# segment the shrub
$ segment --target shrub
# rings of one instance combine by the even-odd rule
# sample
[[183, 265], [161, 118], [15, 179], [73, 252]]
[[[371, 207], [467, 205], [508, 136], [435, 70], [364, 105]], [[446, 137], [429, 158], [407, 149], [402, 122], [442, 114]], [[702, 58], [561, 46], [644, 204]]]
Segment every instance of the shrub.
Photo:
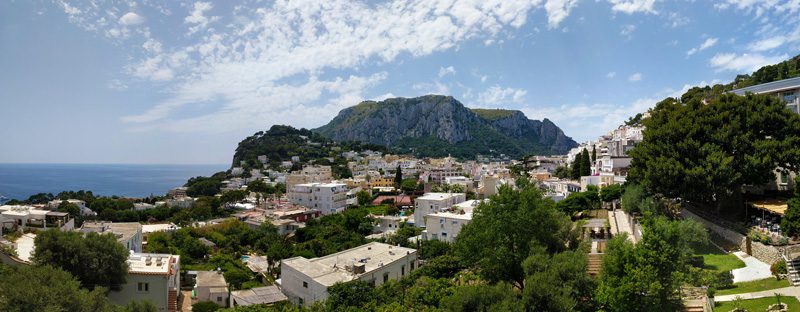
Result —
[[771, 273], [777, 277], [781, 276], [779, 275], [787, 274], [788, 272], [785, 261], [780, 261], [776, 263], [775, 263], [770, 267]]
[[201, 301], [192, 305], [192, 311], [197, 312], [213, 312], [218, 310], [222, 308], [221, 307], [215, 303], [211, 301]]

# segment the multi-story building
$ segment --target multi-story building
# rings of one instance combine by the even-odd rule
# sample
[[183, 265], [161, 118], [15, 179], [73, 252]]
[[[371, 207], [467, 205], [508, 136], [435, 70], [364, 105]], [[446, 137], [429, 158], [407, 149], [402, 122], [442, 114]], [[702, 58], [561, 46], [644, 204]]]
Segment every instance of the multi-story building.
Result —
[[359, 280], [378, 286], [391, 280], [397, 280], [409, 274], [417, 268], [417, 254], [415, 249], [407, 248], [376, 242], [372, 242], [361, 246], [322, 257], [310, 259], [297, 257], [281, 260], [281, 287], [290, 301], [302, 305], [307, 305], [324, 300], [328, 297], [328, 287], [340, 282]]
[[80, 231], [86, 233], [90, 232], [105, 233], [111, 233], [115, 235], [119, 243], [120, 243], [128, 249], [136, 253], [141, 253], [142, 251], [143, 232], [141, 223], [135, 222], [129, 222], [119, 223], [100, 221], [88, 221], [83, 223]]
[[125, 284], [117, 291], [109, 291], [108, 296], [110, 300], [119, 305], [126, 305], [131, 302], [147, 300], [155, 304], [158, 311], [167, 311], [172, 312], [179, 311], [178, 298], [180, 291], [180, 259], [179, 255], [134, 253], [129, 256], [127, 262], [129, 269]]
[[341, 212], [347, 207], [347, 194], [348, 190], [346, 184], [336, 183], [305, 183], [303, 184], [297, 184], [288, 190], [288, 196], [291, 203], [318, 210], [324, 215]]
[[427, 193], [422, 196], [417, 198], [415, 201], [414, 222], [417, 227], [426, 227], [425, 217], [429, 214], [448, 210], [454, 205], [466, 201], [466, 193]]
[[450, 243], [453, 243], [460, 232], [463, 226], [471, 222], [473, 211], [481, 202], [477, 200], [469, 200], [455, 205], [449, 210], [442, 212], [438, 212], [427, 215], [426, 220], [426, 228], [422, 233], [423, 240], [438, 240]]
[[383, 188], [394, 187], [394, 180], [393, 178], [381, 177], [374, 177], [376, 178], [371, 178], [370, 183], [370, 187], [373, 188]]
[[602, 187], [614, 184], [621, 184], [625, 182], [627, 177], [627, 173], [630, 166], [632, 158], [623, 156], [615, 156], [605, 155], [599, 159], [601, 164], [599, 186]]
[[312, 183], [328, 183], [332, 181], [332, 172], [330, 166], [305, 166], [302, 170], [293, 172], [286, 177], [286, 186], [288, 190], [295, 185], [299, 184]]

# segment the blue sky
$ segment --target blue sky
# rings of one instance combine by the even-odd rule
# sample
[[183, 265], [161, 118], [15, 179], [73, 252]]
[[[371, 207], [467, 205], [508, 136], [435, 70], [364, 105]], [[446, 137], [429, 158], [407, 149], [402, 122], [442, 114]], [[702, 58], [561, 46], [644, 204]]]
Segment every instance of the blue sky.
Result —
[[341, 109], [363, 100], [434, 93], [452, 95], [467, 106], [518, 109], [533, 119], [549, 118], [579, 142], [610, 131], [629, 116], [647, 109], [660, 99], [681, 94], [689, 86], [731, 81], [735, 75], [794, 56], [800, 51], [800, 0], [659, 1], [655, 0], [480, 0], [470, 1], [438, 0], [375, 2], [352, 1], [136, 1], [9, 1], [0, 2], [0, 162], [97, 163], [228, 163], [239, 140], [276, 123], [311, 128], [325, 124]]

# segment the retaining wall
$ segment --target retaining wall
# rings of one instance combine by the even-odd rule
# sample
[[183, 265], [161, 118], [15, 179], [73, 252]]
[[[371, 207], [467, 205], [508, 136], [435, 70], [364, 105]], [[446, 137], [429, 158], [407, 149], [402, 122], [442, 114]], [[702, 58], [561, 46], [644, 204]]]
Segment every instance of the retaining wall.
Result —
[[[742, 251], [746, 252], [748, 251], [747, 246], [748, 239], [745, 235], [716, 224], [683, 208], [681, 213], [684, 218], [695, 220], [703, 224], [706, 228], [720, 236], [724, 239], [738, 246]], [[766, 245], [759, 242], [750, 242], [750, 255], [761, 261], [771, 265], [780, 261], [782, 261], [783, 247], [778, 247]]]

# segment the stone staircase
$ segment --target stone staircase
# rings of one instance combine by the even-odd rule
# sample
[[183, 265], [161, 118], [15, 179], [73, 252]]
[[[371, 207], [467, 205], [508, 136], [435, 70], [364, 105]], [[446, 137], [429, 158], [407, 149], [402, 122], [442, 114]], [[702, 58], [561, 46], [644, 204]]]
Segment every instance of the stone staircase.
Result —
[[176, 289], [170, 289], [168, 292], [168, 311], [171, 312], [175, 312], [179, 311], [178, 306], [178, 290]]
[[597, 253], [590, 253], [589, 255], [588, 253], [587, 273], [592, 276], [597, 276], [599, 273], [601, 269], [602, 265], [602, 260], [603, 254]]
[[800, 259], [796, 259], [790, 260], [785, 256], [783, 256], [784, 260], [786, 264], [788, 274], [787, 278], [793, 286], [800, 286]]

